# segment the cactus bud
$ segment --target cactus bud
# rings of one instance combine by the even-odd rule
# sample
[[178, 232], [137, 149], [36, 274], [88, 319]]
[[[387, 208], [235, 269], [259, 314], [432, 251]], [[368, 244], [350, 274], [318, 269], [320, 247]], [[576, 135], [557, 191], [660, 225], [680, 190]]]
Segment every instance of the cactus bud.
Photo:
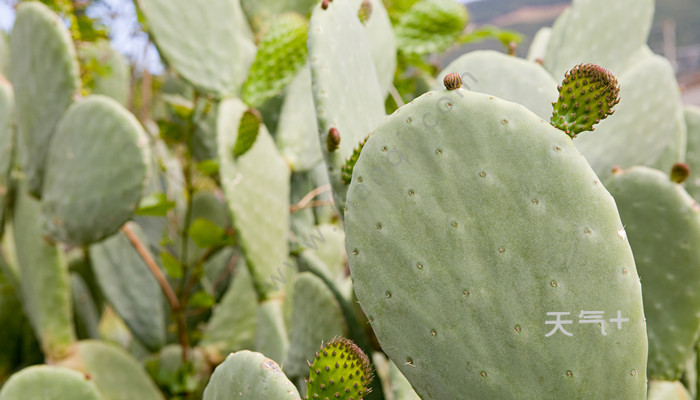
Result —
[[333, 152], [339, 148], [340, 140], [341, 140], [339, 132], [336, 127], [332, 127], [329, 131], [327, 137], [326, 143], [328, 152]]
[[455, 73], [449, 73], [449, 74], [445, 76], [444, 80], [443, 80], [445, 88], [448, 90], [454, 90], [460, 88], [462, 84], [462, 80], [459, 74]]
[[366, 354], [350, 340], [345, 338], [335, 338], [324, 346], [315, 355], [314, 361], [310, 366], [310, 376], [306, 380], [307, 392], [306, 399], [326, 398], [343, 399], [361, 399], [370, 393], [369, 385], [373, 377], [369, 360]]
[[680, 184], [684, 182], [688, 178], [690, 174], [690, 168], [687, 164], [683, 163], [675, 163], [672, 167], [670, 175], [670, 179], [674, 182]]
[[610, 115], [614, 113], [613, 107], [619, 102], [619, 84], [613, 74], [604, 68], [594, 64], [579, 64], [566, 73], [562, 85], [558, 86], [559, 96], [557, 102], [553, 103], [553, 114], [551, 118], [551, 124], [566, 133], [573, 138], [583, 131], [594, 130], [593, 125]]
[[323, 0], [321, 4], [322, 9], [324, 9], [324, 10], [328, 8], [329, 4], [330, 1], [328, 0]]
[[368, 21], [372, 13], [372, 5], [370, 1], [368, 0], [363, 0], [360, 7], [358, 11], [358, 16], [361, 22], [364, 24]]
[[341, 169], [341, 179], [344, 184], [348, 185], [351, 183], [354, 167], [361, 153], [362, 149], [369, 137], [369, 134], [358, 146], [353, 152], [350, 158], [346, 161], [345, 165]]

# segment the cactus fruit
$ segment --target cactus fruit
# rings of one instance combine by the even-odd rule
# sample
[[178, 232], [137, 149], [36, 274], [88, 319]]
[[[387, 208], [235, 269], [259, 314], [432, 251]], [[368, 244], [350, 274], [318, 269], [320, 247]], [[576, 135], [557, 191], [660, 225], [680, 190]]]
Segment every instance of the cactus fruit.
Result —
[[47, 154], [42, 192], [42, 211], [46, 221], [45, 228], [49, 235], [56, 239], [69, 244], [82, 245], [93, 243], [113, 234], [133, 215], [146, 185], [149, 174], [150, 154], [147, 136], [136, 118], [113, 99], [100, 95], [92, 95], [71, 106], [59, 123], [51, 143], [51, 148]]
[[243, 350], [229, 355], [223, 363], [216, 367], [204, 392], [203, 400], [228, 400], [235, 396], [242, 399], [293, 400], [300, 400], [300, 396], [296, 388], [284, 374], [278, 364], [260, 353]]
[[468, 15], [466, 8], [461, 4], [453, 0], [418, 0], [407, 12], [402, 15], [395, 28], [398, 47], [400, 52], [411, 55], [421, 55], [441, 52], [453, 44], [467, 25]]
[[[166, 336], [164, 298], [158, 283], [142, 258], [123, 232], [119, 233], [101, 242], [90, 247], [90, 254], [94, 273], [97, 281], [105, 296], [118, 314], [124, 321], [131, 331], [149, 350], [156, 351], [165, 344]], [[144, 235], [138, 225], [130, 224], [130, 230], [145, 243]]]
[[348, 196], [345, 222], [346, 246], [356, 295], [383, 348], [423, 399], [562, 398], [639, 398], [644, 396], [647, 344], [640, 286], [631, 251], [614, 202], [568, 136], [522, 106], [479, 93], [459, 89], [429, 92], [396, 111], [370, 136], [355, 166]]
[[354, 399], [362, 399], [370, 393], [369, 386], [373, 378], [372, 370], [368, 356], [349, 339], [341, 338], [336, 338], [321, 346], [320, 350], [315, 354], [314, 363], [308, 363], [310, 371], [309, 376], [306, 380], [306, 399], [318, 399], [335, 398], [347, 400]]
[[26, 368], [13, 375], [5, 384], [0, 391], [0, 400], [63, 400], [67, 399], [76, 400], [103, 400], [89, 376], [69, 369], [52, 366], [40, 365]]
[[459, 74], [455, 73], [449, 73], [444, 77], [443, 82], [444, 85], [447, 90], [453, 90], [461, 88], [462, 83], [463, 83], [461, 78]]
[[685, 187], [688, 192], [696, 201], [700, 199], [700, 107], [686, 106], [684, 111], [685, 121], [687, 128], [687, 142], [686, 161], [691, 170], [695, 172], [691, 178], [685, 182]]
[[595, 130], [593, 126], [614, 113], [613, 107], [619, 102], [619, 92], [620, 88], [614, 75], [600, 66], [592, 64], [579, 64], [566, 73], [562, 85], [558, 86], [559, 96], [557, 101], [553, 104], [554, 108], [551, 120], [551, 124], [574, 138], [581, 132]]
[[649, 384], [647, 396], [647, 400], [692, 400], [693, 398], [686, 388], [679, 382], [673, 381], [675, 382], [651, 380]]
[[552, 113], [551, 101], [557, 97], [557, 83], [540, 65], [494, 51], [475, 51], [460, 56], [445, 67], [438, 75], [433, 90], [438, 90], [442, 88], [444, 76], [453, 71], [460, 75], [465, 89], [487, 94], [521, 104], [543, 119], [548, 119]]
[[641, 278], [649, 342], [648, 375], [650, 379], [678, 380], [685, 369], [685, 363], [692, 353], [698, 336], [700, 323], [700, 295], [695, 289], [696, 282], [700, 280], [700, 248], [692, 244], [700, 242], [700, 213], [695, 202], [679, 184], [671, 180], [667, 174], [645, 167], [634, 167], [628, 170], [618, 170], [609, 180], [606, 186], [615, 199], [633, 251], [638, 271]]
[[260, 41], [257, 53], [251, 66], [248, 78], [242, 89], [242, 100], [252, 107], [258, 107], [282, 91], [284, 87], [292, 81], [297, 73], [305, 64], [307, 57], [307, 49], [306, 45], [308, 29], [308, 23], [305, 17], [297, 13], [286, 13], [276, 17], [270, 24]]
[[27, 2], [18, 6], [10, 43], [12, 57], [10, 57], [11, 77], [15, 94], [19, 127], [19, 143], [23, 170], [27, 177], [28, 191], [35, 196], [40, 195], [45, 159], [56, 124], [73, 100], [79, 86], [79, 70], [76, 54], [70, 34], [64, 26], [60, 18], [41, 2]]
[[[336, 206], [342, 213], [344, 209], [347, 186], [341, 179], [341, 169], [356, 147], [376, 126], [384, 117], [384, 99], [383, 92], [380, 88], [370, 51], [369, 40], [362, 25], [357, 17], [357, 10], [350, 1], [333, 2], [325, 11], [321, 6], [315, 8], [310, 21], [308, 44], [320, 143], [327, 166]], [[338, 150], [329, 152], [326, 145], [328, 132], [335, 127], [340, 135], [341, 139]]]
[[691, 171], [688, 165], [684, 163], [677, 163], [672, 166], [670, 175], [670, 179], [674, 182], [680, 184], [685, 182], [690, 175]]
[[148, 27], [162, 55], [175, 70], [185, 79], [201, 90], [219, 95], [237, 94], [245, 81], [249, 67], [255, 56], [256, 51], [251, 32], [238, 0], [209, 0], [205, 6], [186, 0], [139, 0], [138, 4], [148, 19]]
[[237, 138], [232, 150], [233, 157], [239, 157], [249, 150], [254, 144], [259, 132], [262, 121], [262, 119], [258, 111], [254, 109], [248, 109], [242, 114], [239, 124]]

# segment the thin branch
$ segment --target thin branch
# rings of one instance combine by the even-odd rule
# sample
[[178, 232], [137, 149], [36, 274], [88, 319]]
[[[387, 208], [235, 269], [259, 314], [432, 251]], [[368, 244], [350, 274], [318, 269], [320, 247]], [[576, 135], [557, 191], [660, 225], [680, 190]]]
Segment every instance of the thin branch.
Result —
[[389, 88], [389, 92], [393, 100], [394, 100], [398, 107], [401, 107], [405, 105], [405, 104], [401, 96], [396, 87], [392, 84]]
[[[321, 194], [331, 190], [330, 184], [326, 184], [317, 188], [313, 190], [307, 194], [296, 204], [290, 206], [290, 212], [293, 213], [309, 206], [309, 203], [314, 203], [310, 200]], [[334, 204], [331, 200], [329, 204]], [[329, 202], [328, 200], [323, 202]]]

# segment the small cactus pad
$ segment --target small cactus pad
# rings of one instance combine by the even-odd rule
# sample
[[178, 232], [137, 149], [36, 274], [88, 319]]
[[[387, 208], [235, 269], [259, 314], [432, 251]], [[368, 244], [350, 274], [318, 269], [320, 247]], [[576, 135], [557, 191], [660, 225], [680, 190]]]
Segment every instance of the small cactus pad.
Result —
[[310, 373], [306, 381], [306, 399], [341, 399], [346, 400], [355, 399], [360, 400], [369, 394], [369, 385], [373, 378], [372, 370], [369, 359], [365, 353], [351, 341], [345, 338], [336, 338], [321, 346], [321, 349], [315, 354], [314, 363], [309, 363]]
[[548, 27], [541, 27], [537, 32], [533, 38], [528, 51], [526, 59], [531, 62], [536, 62], [541, 64], [545, 58], [548, 44], [552, 34], [552, 28]]
[[103, 400], [94, 384], [87, 375], [65, 368], [42, 365], [26, 368], [14, 374], [2, 387], [0, 391], [0, 400]]
[[446, 89], [449, 90], [459, 89], [461, 87], [462, 83], [462, 79], [459, 74], [455, 73], [449, 73], [444, 77], [443, 82]]
[[211, 0], [204, 3], [196, 3], [189, 0], [140, 0], [139, 4], [148, 20], [148, 26], [161, 53], [171, 66], [184, 78], [200, 89], [218, 94], [232, 94], [237, 93], [245, 80], [249, 67], [253, 60], [256, 52], [251, 32], [238, 0]]
[[421, 55], [441, 52], [453, 45], [468, 23], [468, 14], [465, 6], [454, 0], [419, 0], [407, 12], [402, 15], [395, 28], [398, 48], [402, 53], [413, 55]]
[[697, 200], [700, 200], [700, 107], [690, 106], [686, 106], [684, 112], [687, 129], [687, 150], [685, 158], [686, 162], [694, 173], [690, 180], [685, 181], [685, 187], [689, 194]]
[[700, 242], [700, 210], [695, 202], [680, 185], [670, 179], [667, 173], [645, 167], [634, 167], [627, 170], [620, 170], [612, 175], [606, 186], [615, 199], [626, 233], [634, 254], [637, 267], [641, 280], [649, 343], [648, 375], [650, 379], [677, 380], [685, 369], [685, 364], [695, 346], [700, 326], [700, 293], [695, 289], [700, 279], [700, 247], [693, 245]]
[[40, 195], [45, 159], [56, 124], [71, 103], [79, 85], [79, 69], [75, 51], [71, 37], [60, 18], [41, 2], [27, 2], [18, 5], [16, 19], [10, 41], [12, 57], [10, 57], [11, 71], [10, 75], [15, 93], [19, 126], [19, 141], [22, 157], [22, 166], [27, 178], [28, 191], [34, 195]]
[[346, 249], [356, 295], [381, 345], [423, 399], [572, 399], [585, 392], [587, 397], [605, 399], [638, 399], [644, 396], [647, 344], [640, 282], [614, 201], [568, 137], [521, 105], [463, 89], [428, 92], [394, 112], [368, 139], [356, 164], [349, 189], [345, 219]]
[[552, 109], [551, 102], [557, 95], [557, 84], [547, 71], [537, 64], [515, 57], [494, 51], [473, 51], [459, 57], [452, 62], [438, 74], [438, 79], [433, 86], [432, 90], [439, 90], [443, 89], [442, 79], [451, 71], [461, 75], [463, 89], [487, 94], [523, 105], [541, 118], [546, 119], [551, 116]]
[[619, 85], [614, 75], [607, 70], [597, 65], [591, 64], [579, 64], [566, 73], [562, 84], [558, 87], [559, 95], [557, 102], [553, 103], [553, 113], [551, 119], [551, 124], [573, 138], [583, 131], [590, 131], [594, 130], [593, 126], [614, 113], [613, 107], [619, 102]]
[[687, 180], [691, 173], [690, 167], [685, 163], [677, 163], [672, 166], [670, 175], [670, 179], [674, 182], [679, 184], [684, 182]]
[[71, 106], [59, 123], [47, 156], [42, 198], [42, 209], [46, 223], [46, 230], [51, 237], [64, 242], [77, 245], [89, 244], [100, 240], [114, 233], [132, 216], [139, 202], [148, 179], [150, 154], [147, 136], [137, 119], [116, 101], [106, 96], [92, 95]]
[[349, 185], [352, 179], [353, 170], [356, 163], [361, 153], [362, 149], [366, 142], [369, 137], [369, 135], [357, 146], [350, 157], [343, 166], [341, 170], [341, 177], [344, 184]]
[[300, 400], [300, 396], [296, 388], [285, 375], [277, 363], [260, 353], [243, 350], [229, 355], [223, 363], [216, 367], [204, 392], [203, 400], [229, 400], [233, 398], [247, 399], [286, 400]]
[[680, 381], [676, 381], [650, 380], [648, 388], [647, 399], [650, 400], [692, 400], [693, 396], [688, 391]]

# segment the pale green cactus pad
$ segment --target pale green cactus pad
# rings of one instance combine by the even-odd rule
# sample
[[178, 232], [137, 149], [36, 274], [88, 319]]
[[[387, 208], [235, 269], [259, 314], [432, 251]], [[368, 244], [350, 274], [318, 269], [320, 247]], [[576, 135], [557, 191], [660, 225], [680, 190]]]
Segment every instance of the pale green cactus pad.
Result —
[[20, 132], [19, 141], [22, 157], [22, 167], [27, 177], [28, 191], [36, 196], [40, 193], [46, 155], [50, 145], [50, 139], [59, 120], [72, 101], [79, 86], [79, 69], [71, 37], [60, 18], [46, 6], [39, 2], [27, 2], [19, 5], [10, 43], [12, 56], [10, 60], [11, 79], [14, 87]]
[[100, 240], [116, 232], [134, 214], [148, 179], [150, 158], [147, 136], [136, 118], [114, 100], [105, 96], [93, 95], [73, 105], [59, 123], [46, 160], [47, 169], [44, 178], [42, 209], [48, 234], [61, 241], [77, 245], [89, 244]]
[[188, 0], [139, 0], [138, 4], [148, 19], [148, 26], [162, 55], [177, 72], [199, 89], [221, 95], [238, 93], [246, 77], [248, 69], [254, 58], [256, 52], [251, 33], [239, 2], [235, 0], [210, 0], [203, 4], [192, 2]]
[[462, 79], [462, 88], [490, 95], [521, 104], [543, 119], [549, 119], [552, 113], [552, 102], [557, 99], [557, 83], [546, 70], [539, 65], [525, 60], [494, 51], [474, 51], [461, 56], [452, 62], [439, 73], [432, 90], [444, 89], [443, 80], [448, 73], [458, 73]]
[[628, 67], [637, 63], [636, 54], [646, 43], [652, 23], [654, 11], [654, 0], [617, 0], [613, 2], [605, 0], [574, 0], [570, 9], [555, 22], [544, 60], [545, 66], [555, 78], [558, 78], [575, 65], [582, 63], [592, 63], [597, 64], [611, 71], [618, 76]]
[[700, 212], [696, 203], [679, 184], [672, 181], [667, 173], [643, 167], [634, 167], [613, 174], [606, 186], [615, 199], [633, 251], [638, 271], [641, 278], [649, 344], [648, 375], [650, 379], [678, 380], [685, 369], [686, 362], [693, 352], [700, 328], [700, 294], [696, 289], [696, 282], [700, 281], [700, 249], [693, 244], [700, 242]]
[[263, 301], [258, 305], [257, 314], [258, 327], [256, 331], [256, 339], [254, 349], [266, 355], [270, 358], [280, 363], [284, 361], [289, 350], [289, 338], [284, 319], [284, 301], [281, 299], [274, 298]]
[[537, 32], [533, 38], [528, 51], [526, 59], [532, 62], [543, 62], [546, 55], [547, 48], [552, 34], [552, 28], [548, 27], [541, 27]]
[[[7, 196], [10, 184], [10, 170], [12, 166], [12, 159], [15, 145], [14, 132], [14, 96], [12, 87], [8, 81], [0, 74], [0, 222], [3, 221]], [[0, 235], [2, 234], [4, 225], [0, 227]]]
[[423, 399], [575, 398], [585, 392], [588, 398], [641, 399], [645, 393], [647, 343], [640, 284], [631, 251], [613, 200], [568, 136], [522, 106], [479, 93], [459, 89], [429, 92], [396, 111], [368, 140], [355, 167], [348, 195], [346, 218], [346, 246], [356, 294], [382, 346]]
[[681, 382], [675, 381], [670, 381], [650, 380], [647, 395], [647, 400], [692, 400], [693, 398], [691, 395]]
[[384, 4], [381, 0], [353, 0], [353, 5], [359, 9], [365, 1], [370, 4], [369, 9], [371, 10], [367, 19], [364, 23], [366, 33], [368, 38], [369, 48], [376, 72], [379, 86], [383, 93], [387, 93], [394, 80], [394, 76], [397, 64], [397, 47], [396, 40], [389, 16]]
[[284, 374], [278, 364], [260, 353], [244, 350], [229, 355], [224, 362], [215, 369], [204, 392], [203, 400], [230, 400], [234, 394], [237, 399], [248, 400], [264, 399], [271, 400], [300, 400], [300, 396], [296, 388]]
[[[146, 264], [124, 233], [120, 232], [89, 248], [93, 269], [96, 279], [106, 298], [134, 335], [150, 350], [157, 351], [165, 344], [166, 336], [164, 298], [159, 285]], [[129, 224], [131, 231], [146, 245], [145, 235], [137, 225]]]
[[[327, 164], [336, 207], [342, 212], [345, 202], [347, 187], [341, 180], [341, 168], [361, 141], [369, 134], [384, 117], [384, 96], [378, 82], [365, 29], [357, 15], [358, 8], [345, 1], [330, 2], [325, 10], [319, 4], [314, 10], [310, 23], [308, 44], [315, 102], [321, 146]], [[340, 136], [339, 147], [332, 151], [328, 149], [327, 142], [328, 131], [332, 128], [336, 128]]]
[[617, 77], [620, 84], [620, 102], [615, 107], [615, 114], [596, 125], [596, 131], [580, 135], [574, 142], [579, 151], [584, 155], [598, 176], [605, 181], [610, 176], [613, 166], [624, 168], [641, 165], [668, 171], [675, 162], [682, 161], [685, 152], [686, 130], [680, 93], [672, 66], [664, 57], [648, 55]]
[[240, 119], [248, 107], [238, 99], [227, 99], [218, 106], [217, 138], [220, 162], [221, 183], [233, 218], [234, 227], [239, 234], [240, 242], [251, 272], [256, 289], [262, 299], [275, 292], [280, 290], [270, 277], [283, 266], [288, 254], [287, 234], [289, 227], [289, 195], [290, 175], [289, 168], [279, 154], [271, 137], [264, 125], [261, 125], [257, 138], [251, 149], [239, 157], [233, 155], [232, 150], [237, 139]]
[[89, 376], [66, 368], [44, 365], [26, 368], [16, 373], [5, 383], [0, 391], [0, 400], [103, 400]]
[[684, 110], [685, 120], [687, 131], [687, 149], [685, 158], [685, 162], [689, 165], [691, 172], [691, 176], [685, 183], [685, 187], [689, 194], [697, 200], [700, 199], [700, 107], [690, 106], [686, 106]]

